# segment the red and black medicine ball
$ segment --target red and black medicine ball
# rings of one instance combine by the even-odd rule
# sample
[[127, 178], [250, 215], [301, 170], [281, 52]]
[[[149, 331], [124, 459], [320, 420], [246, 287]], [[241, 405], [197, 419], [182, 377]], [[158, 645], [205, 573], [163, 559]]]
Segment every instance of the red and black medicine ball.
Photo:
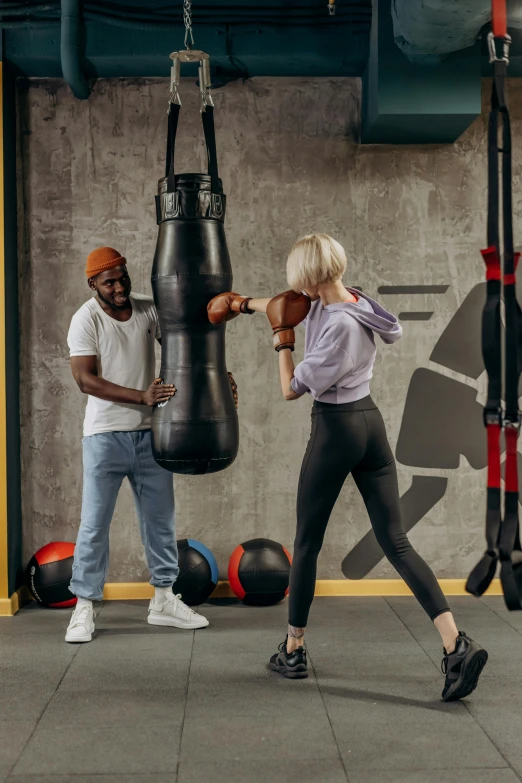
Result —
[[36, 601], [43, 606], [55, 608], [63, 608], [75, 606], [77, 599], [69, 590], [69, 584], [71, 580], [73, 559], [75, 544], [66, 542], [53, 542], [38, 550], [29, 562], [27, 570], [27, 580], [29, 588]]
[[288, 551], [280, 544], [267, 538], [257, 538], [243, 543], [236, 548], [230, 558], [228, 569], [228, 577], [230, 585], [236, 596], [242, 600], [245, 604], [257, 606], [266, 606], [274, 604], [282, 600], [288, 593], [291, 557]]

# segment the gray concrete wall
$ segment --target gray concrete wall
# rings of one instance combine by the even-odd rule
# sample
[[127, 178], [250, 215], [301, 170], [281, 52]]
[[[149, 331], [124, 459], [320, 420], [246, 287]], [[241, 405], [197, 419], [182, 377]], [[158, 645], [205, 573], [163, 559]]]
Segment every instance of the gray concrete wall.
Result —
[[[486, 123], [484, 114], [453, 147], [363, 147], [356, 145], [361, 95], [359, 80], [257, 79], [246, 83], [233, 83], [214, 94], [220, 169], [228, 197], [227, 234], [238, 292], [266, 296], [285, 289], [284, 255], [295, 238], [308, 231], [327, 231], [343, 243], [350, 259], [346, 281], [362, 287], [394, 311], [433, 311], [430, 321], [404, 321], [404, 337], [397, 346], [380, 348], [372, 392], [382, 409], [393, 448], [397, 441], [410, 380], [416, 367], [429, 367], [430, 352], [470, 290], [484, 278], [479, 248], [485, 244]], [[154, 194], [164, 163], [168, 82], [144, 80], [99, 81], [89, 102], [76, 101], [62, 82], [35, 82], [20, 86], [20, 234], [21, 378], [23, 485], [25, 558], [50, 539], [75, 540], [81, 503], [81, 430], [85, 402], [70, 376], [66, 340], [70, 317], [89, 295], [82, 270], [86, 253], [100, 244], [114, 245], [127, 256], [135, 291], [147, 292], [156, 235]], [[309, 433], [309, 399], [287, 404], [281, 397], [270, 330], [262, 316], [228, 326], [227, 345], [228, 365], [239, 383], [241, 443], [238, 461], [227, 471], [208, 477], [176, 477], [178, 536], [199, 538], [215, 552], [224, 576], [230, 551], [240, 542], [256, 536], [268, 536], [292, 546], [295, 498], [299, 469]], [[456, 470], [399, 465], [400, 489], [405, 493], [415, 475], [449, 477], [443, 499], [413, 528], [410, 538], [440, 577], [465, 577], [483, 547], [485, 471], [472, 469], [463, 456]], [[369, 529], [368, 517], [351, 479], [347, 482], [333, 514], [320, 561], [319, 578], [341, 578], [340, 561]], [[111, 532], [111, 581], [146, 581], [147, 571], [129, 489], [123, 488]], [[185, 81], [177, 160], [178, 170], [201, 169], [204, 151], [195, 86]], [[515, 147], [515, 204], [518, 234], [522, 235], [521, 167], [522, 161], [522, 80], [511, 84]], [[378, 295], [379, 285], [444, 284], [450, 287], [444, 295]], [[480, 392], [485, 385], [436, 366], [436, 372], [459, 380]], [[371, 577], [396, 577], [394, 570], [384, 561], [371, 572]], [[435, 415], [428, 409], [419, 419], [419, 438], [424, 421]]]

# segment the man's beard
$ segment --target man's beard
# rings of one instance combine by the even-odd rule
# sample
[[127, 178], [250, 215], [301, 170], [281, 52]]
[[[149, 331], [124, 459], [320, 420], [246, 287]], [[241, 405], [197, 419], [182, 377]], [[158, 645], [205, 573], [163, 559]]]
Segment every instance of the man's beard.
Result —
[[106, 299], [98, 290], [97, 295], [106, 305], [112, 309], [117, 310], [123, 310], [129, 307], [130, 301], [130, 288], [125, 294], [127, 298], [125, 303], [121, 305], [118, 305], [114, 302]]

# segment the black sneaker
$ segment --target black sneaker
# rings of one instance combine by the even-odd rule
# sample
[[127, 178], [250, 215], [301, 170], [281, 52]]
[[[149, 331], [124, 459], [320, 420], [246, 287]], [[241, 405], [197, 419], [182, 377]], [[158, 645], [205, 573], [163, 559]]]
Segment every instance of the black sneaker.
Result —
[[488, 659], [488, 652], [462, 632], [458, 634], [455, 650], [449, 654], [444, 649], [444, 657], [441, 665], [441, 669], [446, 678], [445, 686], [442, 693], [442, 699], [447, 702], [458, 700], [467, 696], [476, 688], [479, 677]]
[[287, 637], [279, 646], [279, 652], [272, 656], [268, 665], [269, 669], [275, 671], [288, 678], [296, 679], [308, 677], [307, 666], [307, 658], [305, 648], [301, 646], [289, 654], [286, 649]]

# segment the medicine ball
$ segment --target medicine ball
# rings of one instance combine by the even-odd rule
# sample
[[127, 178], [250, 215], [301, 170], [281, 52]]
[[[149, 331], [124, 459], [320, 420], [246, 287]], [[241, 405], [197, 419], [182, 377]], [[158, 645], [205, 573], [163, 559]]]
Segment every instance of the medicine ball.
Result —
[[291, 557], [288, 551], [280, 544], [269, 539], [257, 538], [246, 542], [236, 547], [230, 558], [228, 570], [229, 583], [236, 596], [242, 600], [245, 604], [259, 606], [266, 606], [274, 604], [282, 600], [288, 592]]
[[54, 608], [63, 608], [75, 606], [77, 598], [71, 593], [68, 586], [71, 580], [73, 559], [75, 544], [66, 542], [53, 542], [38, 550], [29, 562], [27, 570], [27, 580], [29, 589], [37, 602], [44, 606]]
[[213, 593], [218, 581], [218, 568], [216, 560], [212, 552], [199, 541], [191, 539], [184, 539], [177, 541], [179, 562], [179, 575], [173, 587], [173, 593], [182, 595], [182, 600], [190, 607], [204, 602]]

